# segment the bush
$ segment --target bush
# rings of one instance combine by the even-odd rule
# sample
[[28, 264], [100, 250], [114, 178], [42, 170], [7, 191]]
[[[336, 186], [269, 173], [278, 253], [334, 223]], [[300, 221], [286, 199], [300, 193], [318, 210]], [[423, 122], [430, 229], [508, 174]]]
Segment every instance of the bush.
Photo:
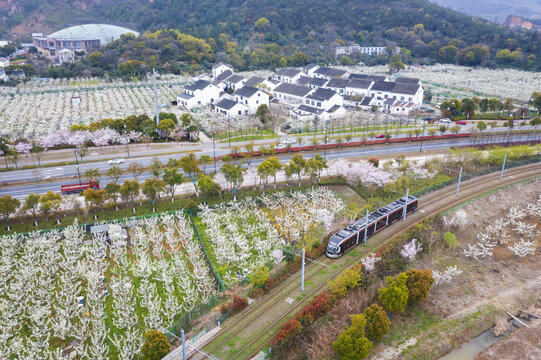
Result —
[[141, 350], [141, 355], [142, 359], [147, 360], [158, 360], [162, 359], [166, 355], [167, 355], [170, 349], [170, 345], [165, 335], [155, 330], [150, 330], [145, 333], [145, 342]]
[[250, 284], [255, 287], [259, 287], [260, 288], [264, 286], [267, 281], [269, 277], [269, 268], [265, 266], [262, 266], [250, 274], [249, 279]]
[[408, 288], [406, 284], [407, 278], [408, 280], [406, 273], [401, 273], [394, 279], [389, 276], [385, 279], [388, 287], [383, 287], [379, 289], [379, 299], [383, 306], [391, 313], [396, 312], [403, 312], [406, 305], [408, 301], [409, 292]]
[[431, 286], [434, 281], [432, 275], [432, 271], [428, 269], [420, 270], [413, 269], [406, 272], [407, 277], [406, 284], [409, 291], [408, 302], [410, 304], [416, 303], [421, 301], [425, 299], [428, 295]]
[[366, 320], [363, 314], [359, 315], [351, 315], [352, 325], [341, 333], [338, 338], [333, 344], [333, 348], [342, 359], [349, 359], [354, 360], [367, 358], [372, 347], [372, 342], [366, 338], [364, 329], [366, 324]]
[[337, 278], [328, 282], [328, 285], [332, 293], [340, 297], [344, 296], [351, 290], [357, 286], [361, 283], [362, 273], [362, 265], [357, 265], [352, 268], [348, 270]]
[[458, 244], [458, 242], [454, 233], [450, 232], [446, 232], [444, 235], [444, 240], [446, 244], [449, 248], [455, 248]]
[[306, 325], [312, 322], [328, 311], [330, 309], [332, 301], [332, 297], [329, 293], [325, 292], [313, 300], [301, 310], [301, 312], [295, 317], [302, 323], [300, 324]]
[[236, 314], [243, 310], [243, 309], [247, 307], [248, 303], [248, 302], [247, 298], [240, 297], [238, 296], [234, 296], [234, 298], [229, 302], [221, 306], [220, 309], [221, 314], [224, 314], [230, 311], [231, 311], [232, 314]]
[[375, 158], [371, 158], [367, 161], [370, 163], [375, 167], [379, 167], [379, 159]]
[[372, 340], [381, 340], [384, 335], [389, 331], [390, 327], [390, 321], [386, 313], [382, 307], [376, 304], [374, 304], [365, 309], [363, 313], [366, 319], [365, 332], [367, 337]]
[[281, 326], [278, 332], [275, 336], [273, 340], [273, 345], [278, 346], [283, 346], [287, 344], [293, 337], [301, 331], [302, 325], [297, 318], [293, 318], [288, 321]]

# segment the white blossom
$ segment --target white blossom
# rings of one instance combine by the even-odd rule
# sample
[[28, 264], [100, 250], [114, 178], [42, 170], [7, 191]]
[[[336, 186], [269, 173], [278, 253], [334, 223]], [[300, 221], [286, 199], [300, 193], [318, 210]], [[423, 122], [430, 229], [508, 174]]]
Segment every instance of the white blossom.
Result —
[[413, 239], [409, 242], [404, 244], [403, 247], [400, 252], [401, 256], [411, 261], [415, 258], [416, 254], [422, 251], [422, 245], [419, 243], [417, 243], [417, 239]]

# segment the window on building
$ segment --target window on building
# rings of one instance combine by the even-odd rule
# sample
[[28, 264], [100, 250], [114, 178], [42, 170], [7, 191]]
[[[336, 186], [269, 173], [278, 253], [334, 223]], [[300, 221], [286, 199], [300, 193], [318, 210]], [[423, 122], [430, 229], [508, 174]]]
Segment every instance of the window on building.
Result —
[[239, 110], [238, 113], [238, 115], [241, 115], [241, 110]]
[[321, 102], [317, 102], [317, 106], [320, 107], [321, 107]]

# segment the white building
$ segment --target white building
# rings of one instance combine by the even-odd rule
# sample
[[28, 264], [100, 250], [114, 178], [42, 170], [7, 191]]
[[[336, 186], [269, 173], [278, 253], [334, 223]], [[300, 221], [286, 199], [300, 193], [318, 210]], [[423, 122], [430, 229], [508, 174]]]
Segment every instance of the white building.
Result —
[[386, 52], [386, 47], [384, 46], [380, 46], [378, 47], [360, 47], [359, 50], [361, 54], [365, 54], [370, 56], [383, 54], [384, 53]]
[[197, 80], [194, 84], [185, 86], [183, 93], [177, 96], [177, 103], [179, 107], [184, 107], [189, 110], [196, 107], [200, 107], [216, 103], [219, 99], [221, 89], [207, 81], [203, 80]]
[[305, 86], [286, 83], [282, 83], [273, 90], [273, 96], [281, 102], [291, 105], [303, 104], [304, 98], [311, 92], [314, 90], [310, 88]]
[[317, 65], [313, 63], [308, 65], [303, 68], [303, 71], [307, 76], [312, 77], [314, 76], [314, 72], [320, 67]]
[[303, 74], [301, 70], [292, 68], [281, 68], [283, 69], [279, 69], [272, 75], [272, 79], [287, 83], [296, 83], [297, 81]]
[[335, 48], [335, 55], [338, 57], [344, 55], [352, 55], [356, 53], [361, 54], [372, 56], [373, 55], [378, 55], [382, 54], [386, 52], [386, 46], [376, 46], [362, 47], [356, 44], [349, 46], [339, 46]]
[[391, 99], [412, 102], [416, 108], [422, 104], [423, 94], [423, 89], [421, 85], [417, 84], [410, 84], [381, 81], [376, 81], [371, 87], [369, 91], [370, 93], [370, 97], [374, 98], [376, 106], [382, 108], [386, 99]]
[[343, 106], [343, 97], [331, 89], [319, 88], [305, 97], [304, 104], [313, 107], [324, 110], [328, 110], [335, 106]]
[[242, 115], [248, 115], [248, 107], [233, 100], [227, 99], [223, 99], [215, 105], [215, 109], [216, 113], [223, 115], [227, 117], [234, 117]]
[[324, 88], [327, 88], [332, 90], [339, 94], [343, 95], [346, 94], [346, 89], [350, 81], [349, 79], [338, 78], [334, 78], [330, 80], [324, 85]]
[[369, 94], [369, 90], [371, 86], [375, 83], [371, 80], [353, 79], [351, 79], [347, 85], [345, 90], [345, 94], [348, 95], [352, 96], [357, 95], [367, 96]]
[[223, 81], [227, 89], [228, 88], [234, 90], [238, 89], [245, 85], [245, 84], [247, 80], [242, 76], [235, 74], [234, 74], [229, 77]]
[[269, 106], [269, 95], [266, 93], [254, 87], [249, 86], [245, 86], [235, 91], [233, 95], [236, 102], [240, 103], [248, 107], [248, 114], [251, 115], [256, 113], [258, 107], [263, 104]]
[[10, 61], [9, 60], [9, 59], [4, 57], [0, 57], [0, 67], [5, 67], [9, 66]]
[[224, 72], [229, 71], [232, 73], [233, 73], [233, 67], [230, 65], [221, 63], [215, 64], [212, 68], [212, 77], [215, 79]]
[[333, 78], [348, 78], [350, 73], [345, 70], [332, 68], [328, 67], [320, 67], [313, 72], [313, 76], [319, 78], [323, 78], [329, 80]]

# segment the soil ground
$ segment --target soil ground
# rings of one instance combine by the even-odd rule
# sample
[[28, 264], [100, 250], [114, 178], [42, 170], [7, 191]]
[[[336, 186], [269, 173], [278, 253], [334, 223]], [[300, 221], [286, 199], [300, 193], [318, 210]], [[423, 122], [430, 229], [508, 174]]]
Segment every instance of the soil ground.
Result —
[[[527, 216], [523, 221], [532, 225], [536, 224], [534, 239], [536, 252], [532, 255], [520, 258], [510, 251], [507, 247], [519, 240], [519, 236], [513, 234], [506, 244], [500, 244], [494, 248], [494, 255], [480, 260], [464, 257], [463, 250], [470, 244], [478, 243], [477, 234], [486, 231], [486, 227], [498, 219], [504, 218], [511, 207], [518, 206], [525, 209], [528, 203], [535, 201], [541, 194], [541, 180], [516, 186], [476, 201], [445, 217], [446, 222], [454, 222], [453, 228], [459, 243], [458, 248], [452, 251], [440, 247], [412, 267], [433, 269], [441, 272], [448, 266], [456, 265], [463, 272], [450, 283], [432, 287], [429, 297], [408, 315], [409, 310], [393, 322], [391, 331], [382, 344], [373, 350], [373, 358], [435, 359], [493, 326], [495, 321], [502, 317], [507, 317], [506, 312], [517, 314], [519, 309], [524, 309], [536, 303], [540, 297], [541, 279], [541, 222], [539, 217]], [[380, 356], [383, 352], [396, 347], [414, 337], [417, 341], [414, 345], [392, 356]], [[519, 356], [513, 356], [504, 358], [522, 358]]]

